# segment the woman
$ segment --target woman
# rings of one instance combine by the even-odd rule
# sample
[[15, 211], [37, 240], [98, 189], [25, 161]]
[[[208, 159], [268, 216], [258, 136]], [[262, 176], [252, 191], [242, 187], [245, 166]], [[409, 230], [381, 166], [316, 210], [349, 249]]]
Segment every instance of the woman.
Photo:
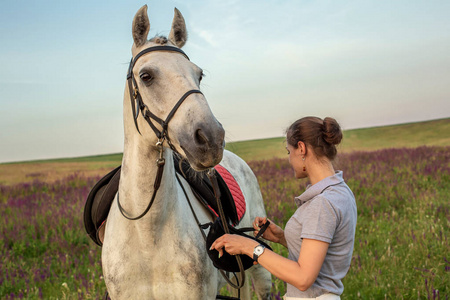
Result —
[[[212, 244], [211, 249], [217, 249], [222, 256], [224, 248], [231, 255], [243, 254], [248, 255], [274, 275], [287, 283], [286, 299], [316, 298], [321, 299], [339, 299], [344, 289], [342, 281], [350, 266], [353, 248], [357, 216], [357, 211], [354, 195], [344, 181], [342, 171], [335, 172], [332, 162], [337, 153], [336, 146], [342, 140], [342, 133], [339, 124], [332, 118], [305, 117], [295, 122], [288, 128], [286, 137], [289, 162], [293, 169], [296, 178], [309, 178], [310, 184], [304, 193], [294, 199], [298, 208], [287, 223], [284, 231], [272, 221], [262, 237], [274, 243], [279, 243], [289, 249], [288, 259], [265, 248], [256, 241], [237, 235], [223, 235]], [[255, 234], [268, 219], [258, 216], [254, 221]]]

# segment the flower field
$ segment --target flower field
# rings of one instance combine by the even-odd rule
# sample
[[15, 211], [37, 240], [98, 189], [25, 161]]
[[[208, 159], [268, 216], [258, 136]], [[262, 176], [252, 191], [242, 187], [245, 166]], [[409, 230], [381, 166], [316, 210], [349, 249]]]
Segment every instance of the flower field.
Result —
[[[450, 206], [450, 147], [420, 147], [416, 148], [387, 149], [370, 152], [353, 152], [340, 155], [336, 163], [338, 169], [343, 170], [346, 181], [355, 194], [358, 207], [358, 221], [352, 265], [344, 281], [345, 290], [341, 299], [448, 299], [450, 295], [450, 252], [449, 242]], [[105, 292], [100, 263], [100, 249], [85, 234], [82, 216], [85, 201], [90, 189], [100, 177], [87, 177], [76, 174], [52, 183], [37, 180], [30, 184], [0, 185], [0, 269], [0, 299], [101, 299]], [[305, 190], [307, 182], [295, 180], [286, 158], [249, 162], [258, 178], [269, 217], [281, 226], [285, 224], [289, 217], [296, 209], [293, 198]], [[275, 299], [284, 294], [284, 283], [274, 278], [273, 294]], [[286, 255], [286, 250], [274, 244], [274, 250]]]
[[[389, 149], [370, 152], [355, 152], [338, 156], [337, 169], [344, 170], [344, 178], [355, 195], [358, 208], [358, 219], [352, 265], [344, 281], [345, 289], [341, 299], [450, 299], [450, 250], [449, 246], [450, 202], [450, 147], [421, 147], [410, 149]], [[259, 180], [269, 217], [280, 225], [284, 225], [296, 208], [291, 199], [305, 190], [306, 182], [293, 179], [293, 174], [287, 160], [276, 160], [255, 162], [251, 165]], [[282, 296], [285, 288], [282, 282], [274, 279], [278, 297], [278, 290]], [[276, 247], [277, 251], [287, 254], [287, 250]]]

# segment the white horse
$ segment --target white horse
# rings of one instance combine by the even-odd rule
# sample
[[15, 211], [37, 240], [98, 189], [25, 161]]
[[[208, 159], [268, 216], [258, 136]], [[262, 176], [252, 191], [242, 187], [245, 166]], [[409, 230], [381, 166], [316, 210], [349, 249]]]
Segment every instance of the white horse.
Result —
[[[134, 42], [131, 53], [135, 58], [142, 50], [153, 47], [168, 46], [172, 51], [159, 50], [142, 54], [131, 69], [133, 77], [127, 83], [124, 98], [124, 149], [119, 190], [109, 212], [102, 252], [102, 262], [104, 278], [111, 299], [215, 299], [216, 295], [225, 282], [208, 257], [204, 240], [180, 185], [177, 181], [172, 158], [173, 152], [161, 135], [159, 140], [155, 132], [165, 132], [170, 141], [171, 147], [187, 160], [195, 171], [204, 171], [219, 163], [231, 173], [239, 184], [247, 202], [247, 210], [240, 224], [243, 227], [250, 227], [254, 217], [265, 215], [262, 198], [256, 178], [244, 161], [224, 149], [224, 130], [212, 113], [204, 96], [198, 91], [203, 71], [182, 54], [172, 50], [181, 48], [187, 40], [186, 26], [181, 13], [176, 9], [169, 38], [157, 37], [147, 40], [150, 25], [147, 13], [147, 6], [143, 6], [135, 15], [132, 31]], [[134, 119], [134, 97], [138, 92], [142, 100], [141, 107], [164, 120], [185, 92], [193, 90], [179, 106], [165, 130], [157, 123], [154, 131], [142, 115]], [[259, 299], [270, 298], [271, 274], [258, 265], [250, 268], [246, 273], [251, 276]], [[165, 158], [161, 183], [153, 203], [147, 213], [137, 220], [129, 220], [124, 215], [131, 217], [140, 216], [146, 209], [154, 192], [154, 184], [158, 169], [156, 161], [161, 159], [160, 154]], [[181, 180], [201, 223], [212, 222], [210, 215], [198, 202], [186, 182]], [[248, 280], [241, 294], [242, 299], [251, 299]], [[123, 211], [119, 210], [119, 202]]]

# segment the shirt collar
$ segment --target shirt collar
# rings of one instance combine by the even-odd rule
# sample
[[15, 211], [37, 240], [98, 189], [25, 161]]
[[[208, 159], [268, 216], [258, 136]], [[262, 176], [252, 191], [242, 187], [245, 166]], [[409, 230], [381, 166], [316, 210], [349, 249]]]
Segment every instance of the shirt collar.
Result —
[[311, 185], [311, 184], [307, 186], [305, 192], [303, 193], [299, 196], [294, 198], [295, 202], [297, 205], [299, 207], [321, 193], [329, 186], [338, 184], [344, 181], [343, 178], [343, 172], [341, 171], [337, 171], [334, 175], [327, 177], [313, 185]]

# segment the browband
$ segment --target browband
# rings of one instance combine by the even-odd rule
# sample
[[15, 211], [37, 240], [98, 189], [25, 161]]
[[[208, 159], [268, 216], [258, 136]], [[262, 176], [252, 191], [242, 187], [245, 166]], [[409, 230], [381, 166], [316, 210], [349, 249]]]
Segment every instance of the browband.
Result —
[[169, 51], [181, 53], [184, 56], [189, 60], [190, 60], [188, 56], [179, 48], [172, 46], [155, 46], [143, 50], [137, 54], [134, 58], [131, 59], [127, 75], [127, 79], [130, 79], [132, 76], [132, 71], [135, 64], [138, 59], [143, 55], [150, 52], [157, 51]]

